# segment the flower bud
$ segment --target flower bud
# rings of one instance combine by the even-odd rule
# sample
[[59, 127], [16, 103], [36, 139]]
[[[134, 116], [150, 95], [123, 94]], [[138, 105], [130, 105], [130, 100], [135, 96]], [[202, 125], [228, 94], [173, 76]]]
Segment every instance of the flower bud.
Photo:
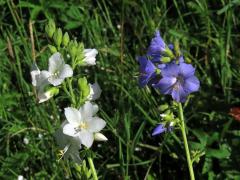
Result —
[[47, 34], [51, 39], [53, 35], [56, 30], [55, 22], [51, 19], [50, 19], [47, 25], [46, 24], [45, 30]]
[[94, 140], [97, 141], [107, 141], [108, 139], [101, 133], [95, 133], [94, 136]]
[[87, 98], [90, 93], [90, 88], [88, 83], [86, 77], [82, 77], [84, 78], [79, 78], [78, 81], [78, 85], [81, 92], [81, 98], [83, 99]]
[[168, 107], [168, 104], [163, 104], [165, 105], [160, 105], [159, 109], [160, 111], [164, 111], [168, 109], [169, 105]]
[[169, 57], [162, 57], [161, 60], [163, 63], [169, 63], [171, 60], [171, 58]]
[[172, 59], [176, 58], [175, 57], [172, 51], [167, 47], [166, 46], [164, 53], [168, 56], [166, 57], [170, 57]]
[[63, 45], [66, 47], [68, 44], [70, 39], [68, 34], [69, 33], [65, 32], [63, 38]]
[[59, 89], [57, 87], [53, 87], [49, 89], [45, 92], [43, 92], [43, 93], [38, 95], [39, 101], [39, 103], [45, 102], [46, 101], [52, 97], [58, 94], [59, 93]]
[[180, 57], [181, 53], [179, 45], [179, 41], [177, 40], [175, 40], [174, 45], [174, 50], [177, 57]]
[[52, 45], [48, 45], [49, 50], [50, 48], [51, 53], [53, 53], [53, 54], [57, 52], [57, 48], [56, 47]]
[[77, 54], [77, 47], [74, 42], [75, 41], [70, 41], [68, 47], [69, 53], [72, 59], [76, 59], [75, 58]]
[[61, 47], [60, 46], [62, 42], [62, 31], [59, 27], [55, 33], [54, 33], [53, 37], [54, 41], [57, 46], [57, 47]]

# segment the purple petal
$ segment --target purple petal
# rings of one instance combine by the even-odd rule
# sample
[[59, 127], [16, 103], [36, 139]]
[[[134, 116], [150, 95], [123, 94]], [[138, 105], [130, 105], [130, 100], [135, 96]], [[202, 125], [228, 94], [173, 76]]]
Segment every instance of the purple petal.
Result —
[[157, 67], [161, 70], [165, 68], [166, 66], [166, 64], [158, 64]]
[[157, 84], [153, 85], [154, 88], [158, 88], [159, 89], [161, 93], [166, 94], [171, 94], [173, 87], [173, 86], [176, 82], [178, 80], [174, 77], [163, 77]]
[[174, 45], [173, 44], [169, 44], [168, 47], [169, 49], [173, 51], [174, 49]]
[[187, 94], [184, 90], [180, 83], [178, 83], [178, 85], [177, 83], [173, 89], [171, 94], [173, 99], [178, 102], [185, 102], [186, 100]]
[[167, 130], [164, 126], [163, 124], [159, 124], [158, 126], [154, 128], [152, 135], [153, 136], [160, 134], [166, 131]]
[[153, 63], [144, 56], [140, 56], [142, 57], [138, 57], [138, 60], [140, 64], [140, 72], [146, 74], [151, 74], [155, 72], [155, 67]]
[[163, 69], [162, 69], [161, 73], [163, 77], [177, 77], [179, 73], [179, 66], [177, 64], [171, 63], [169, 64]]
[[184, 63], [184, 57], [182, 56], [180, 56], [178, 60], [179, 60], [179, 63]]
[[194, 75], [195, 71], [195, 69], [191, 64], [181, 63], [179, 64], [180, 74], [185, 78], [186, 78]]
[[200, 83], [197, 77], [195, 76], [190, 76], [192, 77], [187, 77], [189, 78], [185, 79], [184, 83], [183, 87], [184, 85], [184, 89], [189, 95], [189, 93], [198, 91], [200, 86]]
[[152, 53], [163, 52], [165, 49], [165, 43], [162, 38], [161, 39], [160, 32], [158, 31], [156, 31], [155, 36], [151, 41], [148, 51], [148, 52], [152, 54]]
[[146, 86], [151, 79], [154, 75], [140, 75], [139, 78], [139, 86], [142, 87]]

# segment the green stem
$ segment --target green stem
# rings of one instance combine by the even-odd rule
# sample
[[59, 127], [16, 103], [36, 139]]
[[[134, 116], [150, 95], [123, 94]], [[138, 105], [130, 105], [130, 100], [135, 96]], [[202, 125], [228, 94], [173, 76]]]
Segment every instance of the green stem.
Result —
[[93, 178], [94, 180], [98, 180], [97, 174], [95, 169], [93, 161], [91, 157], [88, 157], [88, 162], [90, 166], [93, 176]]
[[185, 126], [183, 111], [182, 104], [180, 103], [178, 103], [179, 111], [179, 115], [181, 123], [181, 130], [183, 138], [185, 151], [186, 153], [188, 165], [189, 172], [190, 174], [191, 180], [195, 180], [194, 172], [193, 170], [191, 158], [188, 145], [186, 133]]

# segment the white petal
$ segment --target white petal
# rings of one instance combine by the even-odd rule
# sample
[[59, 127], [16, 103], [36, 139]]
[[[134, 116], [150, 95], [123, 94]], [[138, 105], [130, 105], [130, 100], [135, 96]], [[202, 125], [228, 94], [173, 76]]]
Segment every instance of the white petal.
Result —
[[85, 59], [84, 57], [84, 62], [89, 65], [95, 65], [96, 64], [95, 60], [96, 62], [96, 56], [98, 53], [99, 52], [95, 49], [85, 49], [84, 51]]
[[70, 107], [63, 109], [66, 111], [64, 112], [68, 122], [74, 126], [75, 127], [79, 126], [79, 124], [81, 121], [81, 117], [82, 117], [80, 113], [77, 109]]
[[38, 78], [36, 76], [40, 75], [40, 71], [36, 63], [35, 62], [32, 66], [31, 72], [32, 84], [33, 86], [37, 86], [36, 78]]
[[38, 90], [41, 89], [43, 89], [48, 83], [49, 85], [48, 78], [50, 75], [51, 74], [47, 71], [41, 71], [39, 75], [36, 76], [36, 85]]
[[63, 128], [63, 133], [69, 136], [76, 137], [78, 134], [75, 129], [73, 125], [71, 124], [66, 124]]
[[105, 137], [107, 136], [105, 136], [101, 133], [94, 133], [94, 140], [97, 141], [106, 141], [109, 140]]
[[48, 80], [53, 86], [57, 86], [61, 84], [64, 80], [63, 78], [56, 78], [53, 76], [52, 76], [48, 78]]
[[97, 82], [93, 84], [89, 84], [90, 88], [90, 95], [89, 93], [88, 99], [93, 101], [99, 98], [101, 94], [102, 91], [98, 83]]
[[93, 117], [91, 121], [88, 122], [88, 131], [93, 132], [98, 132], [102, 130], [106, 125], [106, 122], [102, 119], [98, 117]]
[[58, 52], [54, 53], [49, 59], [49, 69], [48, 69], [51, 74], [54, 74], [57, 70], [58, 72], [60, 68], [61, 70], [64, 65], [64, 61], [60, 53]]
[[82, 116], [82, 119], [84, 119], [84, 121], [89, 121], [93, 115], [95, 115], [98, 110], [98, 106], [97, 105], [93, 105], [91, 102], [87, 101], [79, 110]]
[[92, 146], [94, 139], [93, 134], [85, 130], [83, 130], [78, 133], [79, 137], [81, 140], [82, 144], [86, 146], [88, 148], [90, 148]]
[[70, 65], [67, 64], [66, 63], [60, 73], [59, 77], [63, 79], [67, 77], [72, 77], [73, 73], [73, 71]]

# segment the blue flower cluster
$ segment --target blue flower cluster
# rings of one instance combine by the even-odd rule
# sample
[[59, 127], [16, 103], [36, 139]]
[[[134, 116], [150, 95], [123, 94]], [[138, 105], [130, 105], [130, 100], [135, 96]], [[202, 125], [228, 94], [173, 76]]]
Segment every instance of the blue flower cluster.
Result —
[[151, 41], [151, 42], [146, 55], [138, 57], [138, 61], [140, 65], [140, 72], [139, 83], [140, 87], [145, 87], [143, 86], [150, 85], [157, 89], [162, 93], [171, 95], [174, 100], [178, 102], [186, 102], [187, 97], [190, 93], [198, 91], [200, 86], [200, 83], [198, 79], [195, 75], [195, 69], [192, 65], [185, 62], [184, 57], [179, 49], [175, 46], [171, 44], [167, 46], [162, 38], [159, 31], [156, 31], [155, 36]]

